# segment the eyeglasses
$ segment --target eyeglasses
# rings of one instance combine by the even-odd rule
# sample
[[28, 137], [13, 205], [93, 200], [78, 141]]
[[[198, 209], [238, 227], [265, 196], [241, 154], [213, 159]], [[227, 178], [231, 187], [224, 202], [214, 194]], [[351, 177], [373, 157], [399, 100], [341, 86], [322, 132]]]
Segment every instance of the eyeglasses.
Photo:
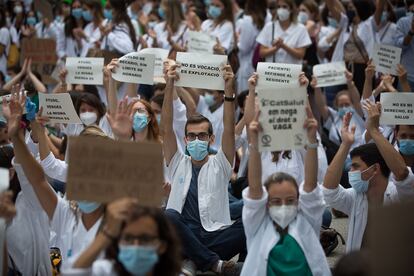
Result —
[[138, 244], [144, 246], [152, 245], [156, 245], [158, 243], [159, 239], [159, 238], [155, 236], [145, 235], [136, 236], [127, 234], [122, 236], [121, 237], [120, 242], [121, 244], [130, 245]]
[[298, 201], [297, 198], [290, 197], [290, 198], [283, 199], [281, 198], [270, 198], [268, 202], [270, 206], [274, 206], [289, 205], [296, 205]]
[[147, 113], [146, 109], [142, 108], [139, 108], [135, 111], [141, 114], [146, 114]]
[[197, 139], [197, 138], [202, 141], [207, 141], [210, 137], [209, 133], [205, 132], [200, 132], [202, 133], [187, 133], [186, 138], [188, 139], [186, 140], [193, 141]]

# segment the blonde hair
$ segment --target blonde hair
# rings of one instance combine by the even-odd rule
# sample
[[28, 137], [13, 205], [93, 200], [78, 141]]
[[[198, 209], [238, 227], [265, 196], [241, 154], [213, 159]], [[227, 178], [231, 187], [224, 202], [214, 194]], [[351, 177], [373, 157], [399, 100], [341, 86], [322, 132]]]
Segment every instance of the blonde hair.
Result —
[[85, 128], [80, 134], [80, 136], [85, 137], [99, 137], [107, 139], [112, 139], [108, 136], [107, 136], [103, 130], [97, 126], [93, 125], [85, 127]]

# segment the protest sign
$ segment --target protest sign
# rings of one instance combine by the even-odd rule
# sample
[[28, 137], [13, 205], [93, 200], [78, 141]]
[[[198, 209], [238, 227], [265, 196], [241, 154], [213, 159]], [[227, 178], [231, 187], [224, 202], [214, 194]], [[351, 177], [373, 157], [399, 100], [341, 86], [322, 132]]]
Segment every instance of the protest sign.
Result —
[[160, 48], [146, 48], [139, 51], [139, 53], [144, 54], [151, 54], [155, 56], [154, 67], [154, 82], [157, 83], [165, 83], [164, 75], [163, 70], [163, 65], [164, 61], [168, 58], [169, 50], [164, 49]]
[[397, 66], [400, 62], [401, 56], [401, 48], [386, 45], [378, 44], [374, 44], [374, 49], [372, 58], [374, 63], [376, 67], [376, 71], [381, 73], [388, 74], [397, 75]]
[[154, 81], [153, 79], [154, 73], [155, 56], [152, 54], [144, 54], [136, 52], [127, 54], [119, 59], [119, 66], [116, 70], [112, 75], [113, 79], [121, 82], [134, 83], [153, 85]]
[[187, 34], [188, 34], [187, 45], [187, 52], [209, 53], [212, 54], [213, 52], [213, 48], [217, 42], [215, 38], [206, 33], [193, 31], [188, 31]]
[[313, 74], [317, 80], [317, 87], [325, 87], [346, 84], [347, 82], [345, 74], [346, 68], [344, 62], [335, 62], [331, 63], [321, 64], [313, 66]]
[[178, 52], [177, 54], [176, 61], [181, 64], [179, 71], [180, 79], [176, 82], [176, 86], [181, 87], [187, 87], [216, 90], [224, 90], [224, 86], [225, 84], [223, 76], [223, 68], [227, 63], [227, 56], [223, 55], [217, 55], [193, 53]]
[[43, 107], [43, 115], [48, 117], [50, 119], [50, 123], [82, 124], [82, 123], [74, 108], [73, 103], [69, 94], [68, 93], [56, 94], [51, 94], [39, 93], [39, 103], [40, 107]]
[[380, 119], [380, 124], [391, 125], [414, 125], [414, 92], [409, 92], [407, 93], [382, 93], [380, 101], [382, 106], [381, 114]]
[[266, 151], [273, 151], [290, 150], [303, 148], [306, 144], [306, 131], [303, 127], [305, 120], [305, 109], [307, 98], [306, 87], [298, 88], [273, 88], [258, 90], [259, 106], [261, 112], [259, 120], [263, 129], [259, 136], [259, 149], [261, 152]]
[[258, 77], [257, 90], [269, 88], [287, 87], [296, 88], [300, 86], [299, 81], [299, 76], [302, 70], [302, 65], [292, 64], [286, 64], [263, 62], [259, 62], [257, 68]]
[[51, 75], [56, 65], [58, 58], [56, 54], [56, 41], [53, 39], [29, 38], [24, 38], [21, 43], [21, 65], [26, 58], [31, 58], [32, 62], [31, 70], [34, 72], [38, 72], [42, 77], [42, 82], [46, 84], [56, 84], [58, 80], [52, 79]]
[[140, 142], [124, 142], [101, 138], [83, 137], [70, 137], [69, 142], [69, 164], [67, 186], [67, 194], [68, 198], [78, 200], [84, 200], [107, 203], [119, 198], [128, 196], [138, 198], [140, 204], [160, 207], [162, 197], [163, 173], [163, 157], [160, 143]]
[[66, 57], [66, 68], [68, 73], [66, 79], [68, 83], [73, 84], [88, 84], [103, 85], [103, 74], [104, 58], [88, 58]]

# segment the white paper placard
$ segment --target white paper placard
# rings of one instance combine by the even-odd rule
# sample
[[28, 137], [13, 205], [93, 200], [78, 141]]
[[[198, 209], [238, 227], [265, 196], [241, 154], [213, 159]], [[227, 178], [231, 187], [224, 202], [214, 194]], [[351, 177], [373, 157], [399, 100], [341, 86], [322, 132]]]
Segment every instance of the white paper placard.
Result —
[[381, 93], [380, 100], [382, 107], [380, 119], [380, 124], [389, 125], [414, 125], [414, 92], [400, 93], [389, 93]]
[[257, 68], [258, 77], [258, 81], [256, 89], [259, 90], [269, 88], [274, 88], [285, 87], [296, 88], [300, 86], [299, 80], [299, 76], [302, 70], [302, 65], [292, 64], [271, 63], [267, 62], [259, 62]]
[[397, 66], [400, 62], [401, 56], [401, 48], [376, 43], [374, 45], [374, 49], [372, 58], [375, 65], [376, 71], [381, 73], [388, 74], [397, 75]]
[[303, 86], [298, 88], [271, 88], [258, 90], [259, 106], [261, 112], [259, 120], [263, 129], [259, 136], [259, 149], [261, 152], [266, 151], [277, 151], [298, 149], [303, 148], [306, 144], [306, 131], [303, 127], [306, 114], [305, 110], [307, 99], [307, 91]]
[[187, 52], [208, 53], [212, 54], [213, 52], [213, 48], [217, 42], [215, 38], [204, 32], [188, 31], [187, 33], [188, 37], [187, 42]]
[[344, 62], [335, 62], [331, 63], [321, 64], [313, 66], [313, 74], [317, 80], [317, 87], [325, 87], [346, 84], [347, 82], [345, 74], [346, 68]]
[[147, 48], [140, 50], [139, 53], [144, 54], [151, 54], [155, 56], [154, 71], [154, 82], [157, 83], [165, 83], [165, 81], [163, 71], [163, 65], [164, 61], [168, 58], [169, 50], [164, 49], [160, 48]]
[[43, 116], [47, 116], [50, 120], [50, 123], [55, 123], [78, 124], [82, 124], [82, 123], [74, 108], [73, 103], [69, 94], [68, 93], [56, 94], [51, 94], [39, 93], [39, 101], [40, 107], [43, 107]]
[[176, 83], [176, 87], [188, 87], [204, 89], [219, 90], [224, 90], [224, 86], [225, 84], [223, 76], [223, 68], [226, 63], [227, 65], [227, 56], [223, 55], [217, 55], [193, 53], [178, 52], [177, 55], [176, 60], [180, 65], [179, 74], [180, 78]]
[[0, 168], [0, 193], [7, 190], [9, 187], [9, 170], [4, 168]]
[[68, 83], [73, 84], [82, 84], [103, 85], [103, 76], [104, 58], [88, 58], [66, 57], [66, 68], [68, 72], [66, 79]]
[[119, 66], [116, 70], [112, 75], [113, 79], [121, 82], [134, 83], [153, 85], [154, 81], [154, 73], [155, 55], [151, 54], [144, 54], [136, 52], [127, 54], [119, 59]]

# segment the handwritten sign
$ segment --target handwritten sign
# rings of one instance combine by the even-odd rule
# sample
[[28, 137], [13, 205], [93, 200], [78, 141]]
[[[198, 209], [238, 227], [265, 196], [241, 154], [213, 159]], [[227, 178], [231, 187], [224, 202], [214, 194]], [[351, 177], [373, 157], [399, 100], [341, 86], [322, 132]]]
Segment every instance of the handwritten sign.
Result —
[[376, 71], [387, 74], [397, 75], [397, 66], [400, 62], [401, 56], [401, 48], [386, 45], [378, 44], [374, 44], [373, 61], [376, 66]]
[[180, 79], [176, 82], [176, 86], [181, 87], [187, 87], [216, 90], [224, 90], [224, 86], [225, 84], [223, 76], [223, 69], [222, 69], [227, 62], [227, 56], [223, 55], [200, 54], [194, 53], [190, 53], [178, 52], [177, 54], [176, 61], [181, 64], [179, 71]]
[[81, 58], [67, 57], [66, 60], [66, 68], [68, 72], [67, 78], [67, 82], [71, 84], [88, 84], [103, 85], [103, 74], [104, 58]]
[[168, 58], [169, 50], [164, 49], [160, 48], [144, 48], [146, 49], [142, 49], [139, 53], [144, 54], [151, 54], [155, 56], [154, 67], [154, 74], [153, 78], [155, 83], [165, 83], [164, 75], [163, 70], [163, 65], [164, 61]]
[[317, 80], [317, 87], [325, 87], [346, 84], [347, 80], [345, 74], [346, 68], [344, 62], [335, 62], [331, 63], [321, 64], [313, 66], [313, 74]]
[[382, 93], [380, 101], [382, 106], [380, 121], [380, 124], [389, 125], [414, 125], [414, 92], [409, 92], [407, 93]]
[[269, 88], [286, 87], [296, 88], [300, 86], [299, 81], [299, 76], [302, 69], [302, 65], [290, 64], [286, 64], [263, 62], [259, 62], [257, 68], [257, 72], [259, 76], [257, 86], [257, 90]]
[[138, 143], [132, 142], [123, 142], [106, 139], [102, 139], [89, 137], [71, 137], [69, 140], [69, 164], [67, 186], [67, 194], [68, 198], [78, 200], [86, 200], [106, 203], [125, 196], [138, 198], [139, 202], [144, 205], [160, 206], [162, 198], [163, 170], [163, 158], [161, 144], [145, 142]]
[[51, 76], [54, 69], [56, 65], [58, 58], [56, 54], [56, 41], [53, 39], [29, 38], [24, 38], [21, 43], [21, 65], [27, 57], [32, 59], [32, 72], [38, 72], [42, 77], [42, 82], [46, 84], [56, 84], [57, 80], [53, 79]]
[[153, 78], [154, 72], [155, 56], [151, 54], [145, 54], [134, 52], [135, 53], [130, 53], [124, 56], [119, 59], [119, 66], [116, 70], [111, 76], [116, 80], [122, 82], [135, 83], [152, 85], [154, 82]]
[[213, 52], [213, 48], [217, 42], [216, 43], [216, 39], [208, 34], [201, 32], [192, 31], [188, 31], [187, 48], [188, 48], [187, 52], [209, 53], [212, 54]]
[[69, 94], [68, 93], [58, 94], [51, 94], [39, 93], [39, 103], [42, 108], [43, 106], [43, 115], [47, 116], [50, 119], [50, 123], [57, 123], [76, 124], [80, 124], [82, 123], [74, 108], [73, 103]]
[[303, 148], [306, 144], [306, 132], [303, 127], [305, 120], [305, 108], [307, 97], [306, 88], [301, 87], [299, 88], [275, 88], [258, 90], [259, 106], [261, 112], [259, 120], [263, 129], [259, 136], [259, 149], [261, 152], [266, 151], [273, 151], [290, 150]]

